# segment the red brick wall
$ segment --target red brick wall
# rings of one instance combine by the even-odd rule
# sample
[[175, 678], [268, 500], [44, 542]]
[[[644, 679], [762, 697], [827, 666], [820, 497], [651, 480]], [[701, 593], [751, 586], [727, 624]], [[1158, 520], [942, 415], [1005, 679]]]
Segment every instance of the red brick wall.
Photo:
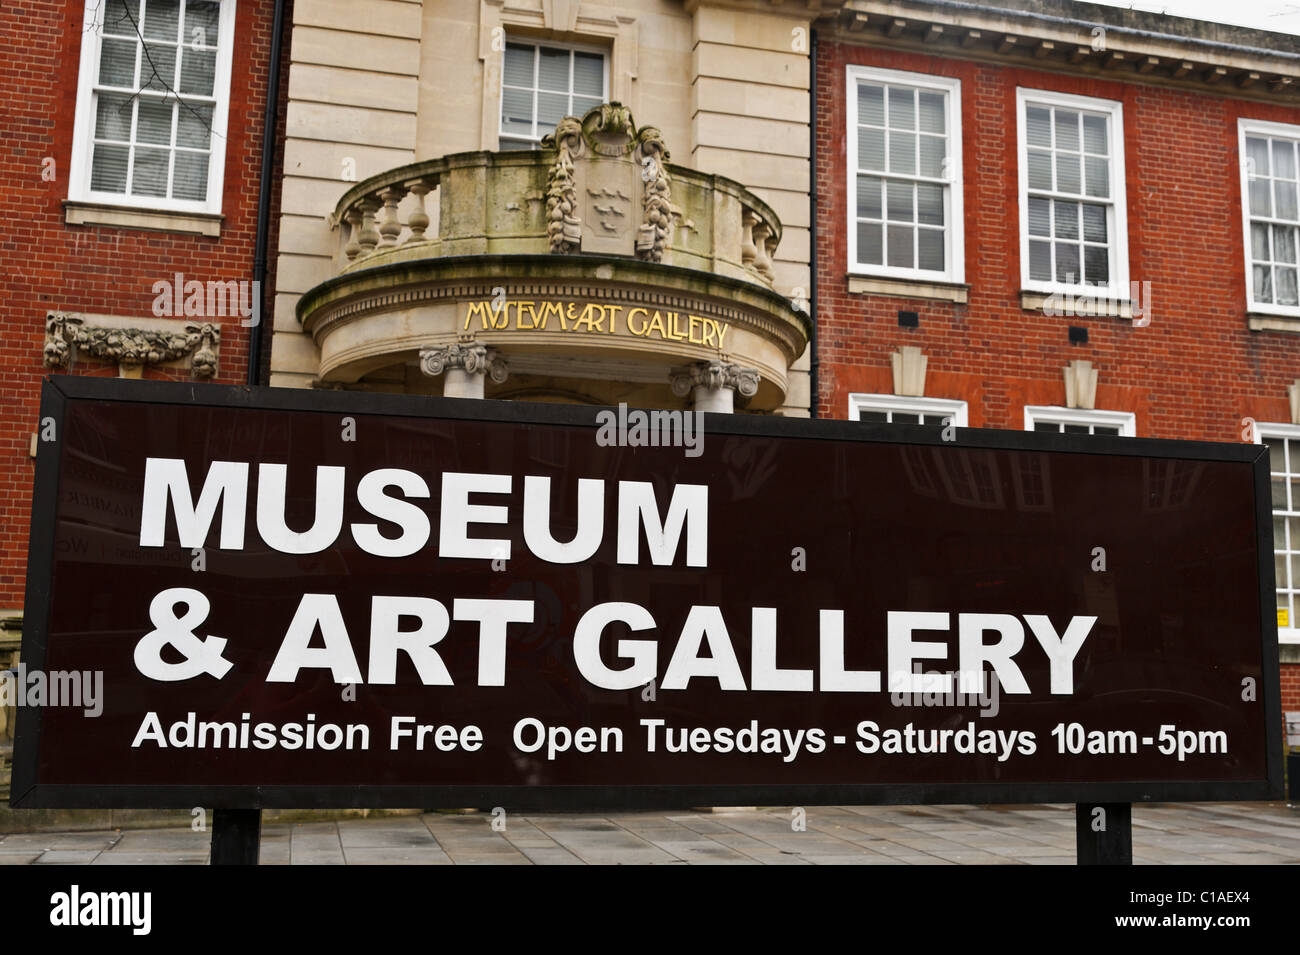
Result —
[[[1300, 335], [1251, 331], [1247, 328], [1237, 121], [1242, 116], [1300, 125], [1300, 110], [1197, 92], [851, 45], [822, 40], [815, 66], [821, 102], [817, 111], [818, 405], [820, 416], [846, 419], [848, 393], [893, 393], [889, 356], [902, 344], [920, 346], [928, 357], [927, 395], [967, 400], [970, 426], [1021, 430], [1025, 404], [1065, 405], [1063, 369], [1073, 359], [1090, 360], [1099, 371], [1096, 408], [1135, 412], [1139, 436], [1241, 441], [1241, 418], [1289, 422], [1287, 386], [1300, 376]], [[968, 305], [847, 292], [846, 70], [850, 63], [960, 78], [966, 281], [971, 285]], [[1118, 318], [1062, 318], [1026, 311], [1020, 305], [1016, 107], [1016, 86], [1119, 100], [1123, 106], [1130, 279], [1151, 284], [1151, 321], [1146, 328]], [[1283, 667], [1284, 707], [1300, 710], [1300, 667]], [[1071, 345], [1066, 330], [1072, 324], [1089, 328], [1088, 344]], [[920, 328], [899, 328], [899, 309], [919, 312]]]
[[[152, 318], [153, 283], [177, 273], [202, 281], [251, 280], [252, 274], [273, 4], [270, 0], [238, 0], [222, 202], [223, 223], [220, 238], [109, 227], [66, 225], [62, 203], [67, 196], [84, 13], [82, 0], [14, 0], [0, 13], [0, 51], [7, 66], [0, 73], [0, 253], [4, 258], [0, 306], [0, 611], [23, 605], [33, 467], [29, 442], [37, 427], [45, 312], [50, 309]], [[218, 382], [242, 383], [246, 380], [249, 333], [238, 317], [222, 318]], [[72, 374], [115, 375], [117, 367], [81, 360]], [[44, 158], [54, 159], [55, 179], [42, 180]], [[285, 39], [282, 79], [287, 76], [288, 43]], [[278, 208], [272, 208], [272, 229], [278, 221]], [[148, 369], [146, 377], [170, 377]], [[269, 325], [269, 294], [263, 312]], [[274, 288], [272, 272], [263, 290]], [[273, 230], [268, 248], [277, 247]], [[282, 84], [282, 105], [288, 84]]]

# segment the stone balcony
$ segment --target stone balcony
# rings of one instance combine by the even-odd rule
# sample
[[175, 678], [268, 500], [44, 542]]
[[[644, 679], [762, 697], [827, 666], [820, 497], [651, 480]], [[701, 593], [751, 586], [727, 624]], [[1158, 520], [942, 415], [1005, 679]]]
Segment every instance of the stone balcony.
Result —
[[736, 181], [672, 164], [656, 129], [636, 127], [627, 109], [608, 103], [580, 118], [566, 117], [539, 150], [462, 153], [410, 164], [356, 183], [339, 200], [328, 224], [337, 234], [336, 275], [307, 292], [297, 304], [297, 317], [321, 351], [318, 385], [496, 397], [676, 406], [693, 396], [698, 406], [725, 411], [698, 389], [728, 387], [751, 411], [775, 410], [785, 399], [788, 370], [806, 347], [809, 321], [801, 306], [774, 288], [773, 258], [781, 238], [781, 223], [767, 205]]

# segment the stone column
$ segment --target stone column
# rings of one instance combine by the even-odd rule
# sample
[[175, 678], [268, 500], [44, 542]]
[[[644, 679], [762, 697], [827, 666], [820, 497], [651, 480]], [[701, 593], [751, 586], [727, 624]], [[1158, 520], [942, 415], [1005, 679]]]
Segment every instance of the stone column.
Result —
[[743, 397], [752, 397], [757, 391], [759, 378], [757, 370], [718, 360], [708, 360], [673, 370], [671, 377], [671, 389], [680, 398], [692, 393], [694, 410], [715, 413], [732, 413], [734, 409], [734, 397], [737, 390]]
[[484, 397], [485, 376], [490, 376], [494, 382], [502, 383], [508, 375], [508, 365], [496, 349], [471, 342], [426, 348], [420, 351], [420, 366], [423, 373], [432, 377], [444, 375], [444, 397], [453, 397], [480, 399]]

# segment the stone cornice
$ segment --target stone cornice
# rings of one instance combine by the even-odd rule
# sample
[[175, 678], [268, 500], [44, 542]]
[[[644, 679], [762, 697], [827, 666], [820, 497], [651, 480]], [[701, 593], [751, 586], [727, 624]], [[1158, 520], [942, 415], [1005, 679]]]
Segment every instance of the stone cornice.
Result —
[[1300, 41], [1288, 35], [1085, 3], [1003, 0], [988, 5], [957, 0], [847, 0], [835, 10], [828, 10], [817, 26], [836, 40], [1099, 77], [1119, 81], [1197, 89], [1206, 92], [1274, 102], [1294, 103], [1300, 99]]

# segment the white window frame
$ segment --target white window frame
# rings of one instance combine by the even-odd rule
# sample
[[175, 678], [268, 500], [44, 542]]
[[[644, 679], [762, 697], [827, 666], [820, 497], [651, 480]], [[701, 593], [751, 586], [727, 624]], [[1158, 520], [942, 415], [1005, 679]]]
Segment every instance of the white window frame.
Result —
[[853, 393], [848, 396], [848, 415], [850, 421], [859, 421], [861, 411], [886, 412], [892, 416], [892, 412], [951, 417], [953, 427], [968, 427], [968, 406], [965, 400], [923, 397], [912, 397], [864, 393]]
[[213, 111], [206, 200], [200, 201], [96, 191], [90, 187], [95, 117], [94, 89], [99, 75], [103, 18], [105, 3], [101, 0], [86, 0], [72, 149], [69, 173], [69, 201], [93, 203], [140, 209], [206, 214], [221, 214], [234, 38], [236, 0], [220, 0], [216, 63], [212, 96], [215, 101]]
[[[965, 282], [961, 102], [961, 81], [957, 78], [855, 65], [848, 65], [846, 74], [847, 172], [848, 273], [857, 275], [959, 284]], [[857, 208], [858, 144], [857, 85], [860, 80], [870, 80], [947, 94], [948, 175], [944, 190], [945, 242], [945, 263], [947, 267], [943, 272], [924, 269], [859, 264], [857, 254]], [[881, 173], [881, 178], [889, 178], [889, 174]]]
[[1238, 119], [1238, 138], [1243, 238], [1243, 256], [1246, 281], [1247, 311], [1255, 313], [1300, 317], [1300, 304], [1292, 306], [1256, 301], [1254, 294], [1253, 269], [1253, 258], [1251, 246], [1251, 218], [1249, 191], [1249, 175], [1246, 145], [1247, 136], [1254, 135], [1285, 138], [1300, 142], [1300, 126], [1253, 119], [1243, 118]]
[[1136, 413], [1102, 410], [1069, 408], [1058, 406], [1024, 406], [1024, 430], [1033, 431], [1036, 424], [1040, 422], [1073, 425], [1082, 425], [1118, 428], [1120, 436], [1129, 437], [1136, 436]]
[[[504, 68], [505, 47], [502, 48], [500, 95], [496, 105], [498, 142], [498, 150], [504, 142], [520, 143], [531, 143], [531, 148], [536, 149], [542, 138], [550, 133], [537, 134], [537, 92], [540, 57], [537, 51], [542, 47], [577, 52], [596, 54], [602, 56], [602, 102], [609, 103], [611, 50], [607, 47], [589, 44], [558, 42], [507, 33], [504, 40], [507, 45], [531, 46], [534, 50], [533, 102], [532, 115], [533, 138], [529, 139], [519, 135], [505, 132], [502, 127], [506, 86]], [[568, 96], [570, 114], [573, 106], [573, 59], [571, 55]]]
[[[1283, 438], [1300, 443], [1300, 426], [1290, 424], [1278, 423], [1255, 422], [1253, 429], [1255, 444], [1265, 444], [1267, 438]], [[1278, 638], [1280, 644], [1300, 644], [1300, 627], [1296, 627], [1296, 618], [1300, 614], [1288, 615], [1288, 628], [1278, 627]], [[1270, 504], [1270, 552], [1273, 552], [1271, 533], [1272, 515], [1275, 514]], [[1274, 594], [1276, 598], [1276, 580]]]
[[[1045, 293], [1072, 293], [1106, 297], [1127, 303], [1130, 297], [1125, 160], [1122, 105], [1120, 101], [1095, 98], [1025, 87], [1016, 87], [1018, 193], [1020, 240], [1021, 290]], [[1109, 270], [1110, 280], [1108, 286], [1086, 285], [1082, 282], [1083, 261], [1080, 262], [1080, 282], [1072, 284], [1055, 281], [1034, 280], [1030, 278], [1028, 200], [1027, 108], [1030, 104], [1108, 114], [1108, 133], [1111, 157], [1110, 172], [1110, 210], [1107, 217], [1108, 234], [1112, 237]], [[1081, 196], [1080, 202], [1096, 201]]]

